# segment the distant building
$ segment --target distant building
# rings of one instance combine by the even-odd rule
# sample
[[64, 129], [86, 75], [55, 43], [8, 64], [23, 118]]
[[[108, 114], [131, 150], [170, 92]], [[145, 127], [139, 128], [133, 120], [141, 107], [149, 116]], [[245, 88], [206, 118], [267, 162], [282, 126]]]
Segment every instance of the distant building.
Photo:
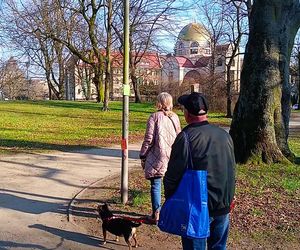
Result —
[[[93, 74], [90, 66], [75, 57], [73, 57], [69, 60], [68, 67], [66, 70], [65, 81], [65, 85], [66, 99], [73, 100], [96, 99], [96, 90], [92, 81]], [[158, 85], [161, 81], [161, 62], [158, 53], [147, 52], [143, 56], [137, 66], [137, 70], [136, 71], [139, 84], [145, 86]], [[117, 97], [117, 99], [122, 97], [123, 78], [123, 64], [122, 66], [123, 59], [121, 53], [117, 52], [113, 52], [111, 56], [112, 58], [112, 83], [110, 86], [110, 96], [112, 99]], [[134, 95], [133, 89], [131, 94]]]
[[[149, 52], [144, 54], [138, 65], [136, 73], [142, 94], [146, 95], [154, 94], [155, 91], [168, 91], [175, 97], [181, 93], [193, 90], [195, 91], [210, 92], [214, 88], [225, 88], [226, 75], [226, 65], [228, 63], [231, 52], [230, 44], [217, 44], [214, 51], [210, 41], [210, 35], [206, 29], [201, 25], [196, 23], [190, 23], [183, 28], [180, 32], [174, 50], [174, 54], [164, 55]], [[72, 100], [77, 99], [87, 99], [96, 97], [96, 93], [92, 80], [92, 73], [89, 66], [74, 57], [72, 57], [66, 70], [65, 86], [66, 92], [66, 99]], [[123, 76], [122, 55], [118, 52], [112, 52], [112, 83], [110, 86], [110, 94], [111, 98], [122, 98], [122, 92]], [[240, 85], [240, 73], [243, 60], [241, 56], [237, 55], [234, 59], [230, 71], [230, 75], [233, 86], [233, 90], [238, 94]], [[208, 82], [213, 82], [214, 86], [208, 86]], [[212, 69], [214, 78], [212, 80]], [[224, 91], [221, 95], [225, 96]]]
[[[190, 23], [183, 28], [180, 32], [174, 49], [174, 55], [167, 56], [164, 61], [162, 67], [162, 84], [166, 90], [171, 83], [171, 89], [174, 89], [176, 85], [179, 92], [195, 91], [208, 92], [207, 88], [212, 88], [212, 86], [206, 86], [209, 81], [219, 83], [219, 88], [223, 83], [223, 87], [226, 79], [226, 63], [227, 65], [231, 54], [231, 49], [230, 44], [217, 44], [214, 51], [212, 51], [211, 41], [209, 33], [202, 25], [195, 23]], [[240, 84], [240, 73], [243, 60], [241, 56], [237, 55], [234, 59], [230, 69], [230, 75], [234, 91], [239, 92]], [[214, 79], [209, 79], [213, 70]]]

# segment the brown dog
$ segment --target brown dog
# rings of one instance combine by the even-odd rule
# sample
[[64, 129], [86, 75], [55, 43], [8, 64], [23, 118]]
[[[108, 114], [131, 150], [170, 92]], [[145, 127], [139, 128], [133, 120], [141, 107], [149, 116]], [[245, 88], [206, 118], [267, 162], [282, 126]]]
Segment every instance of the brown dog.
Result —
[[98, 208], [99, 215], [103, 223], [102, 222], [103, 235], [104, 239], [103, 244], [106, 244], [107, 232], [107, 231], [117, 236], [116, 241], [118, 241], [118, 236], [123, 236], [130, 250], [132, 249], [130, 241], [133, 238], [135, 242], [134, 247], [137, 247], [136, 230], [137, 227], [141, 225], [141, 223], [139, 222], [134, 222], [125, 218], [118, 217], [114, 216], [112, 212], [109, 209], [107, 204], [103, 204], [105, 205], [99, 205]]

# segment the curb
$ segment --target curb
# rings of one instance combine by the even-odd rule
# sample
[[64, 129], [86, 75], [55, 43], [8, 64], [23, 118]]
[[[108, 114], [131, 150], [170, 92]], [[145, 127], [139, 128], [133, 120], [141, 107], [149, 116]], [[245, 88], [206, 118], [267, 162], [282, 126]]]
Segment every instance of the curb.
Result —
[[[81, 199], [84, 195], [86, 190], [87, 190], [92, 187], [96, 186], [100, 183], [107, 180], [108, 179], [118, 177], [120, 176], [120, 173], [115, 173], [108, 175], [97, 180], [91, 183], [85, 187], [81, 189], [78, 193], [75, 194], [68, 204], [66, 214], [67, 212], [67, 221], [72, 223], [72, 224], [80, 227], [81, 229], [82, 227], [76, 223], [74, 219], [75, 215], [73, 215], [73, 212], [72, 207], [75, 207], [75, 204], [76, 200]], [[136, 167], [132, 167], [131, 170], [134, 170], [135, 168]]]
[[[86, 190], [90, 188], [91, 187], [95, 186], [100, 182], [102, 182], [105, 178], [109, 177], [107, 176], [93, 182], [79, 191], [70, 201], [67, 208], [67, 220], [73, 224], [78, 226], [74, 219], [73, 218], [73, 213], [72, 208], [77, 199], [80, 199], [78, 198], [82, 197]], [[109, 176], [110, 177], [114, 175]]]

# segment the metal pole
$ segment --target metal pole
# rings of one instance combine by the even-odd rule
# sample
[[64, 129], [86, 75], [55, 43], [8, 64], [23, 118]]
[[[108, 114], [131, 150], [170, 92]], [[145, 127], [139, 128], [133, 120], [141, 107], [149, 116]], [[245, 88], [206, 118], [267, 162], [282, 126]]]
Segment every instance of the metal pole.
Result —
[[128, 199], [128, 136], [129, 114], [129, 97], [130, 93], [129, 78], [129, 0], [124, 0], [124, 42], [123, 46], [124, 50], [123, 57], [123, 112], [122, 135], [122, 162], [121, 185], [121, 199], [123, 204], [127, 203]]
[[26, 70], [27, 68], [26, 72], [27, 84], [27, 95], [28, 101], [30, 98], [29, 99], [30, 91], [29, 89], [30, 87], [29, 72], [30, 61], [27, 61], [26, 64]]
[[298, 51], [298, 100], [297, 104], [298, 102], [298, 108], [296, 109], [300, 110], [300, 51]]

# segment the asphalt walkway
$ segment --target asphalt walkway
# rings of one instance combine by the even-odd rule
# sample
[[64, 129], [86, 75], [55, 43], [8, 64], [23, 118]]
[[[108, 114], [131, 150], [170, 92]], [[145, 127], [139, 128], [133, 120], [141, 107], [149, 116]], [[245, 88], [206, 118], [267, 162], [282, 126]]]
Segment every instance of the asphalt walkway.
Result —
[[[99, 245], [100, 239], [88, 235], [84, 233], [75, 225], [67, 221], [67, 210], [70, 202], [83, 188], [102, 178], [121, 172], [121, 151], [117, 148], [109, 149], [94, 149], [85, 151], [71, 152], [54, 152], [45, 154], [41, 153], [29, 154], [23, 154], [11, 156], [1, 156], [0, 161], [0, 223], [1, 227], [0, 238], [0, 249], [99, 249]], [[139, 145], [130, 145], [129, 165], [133, 167], [137, 165], [138, 161]]]

